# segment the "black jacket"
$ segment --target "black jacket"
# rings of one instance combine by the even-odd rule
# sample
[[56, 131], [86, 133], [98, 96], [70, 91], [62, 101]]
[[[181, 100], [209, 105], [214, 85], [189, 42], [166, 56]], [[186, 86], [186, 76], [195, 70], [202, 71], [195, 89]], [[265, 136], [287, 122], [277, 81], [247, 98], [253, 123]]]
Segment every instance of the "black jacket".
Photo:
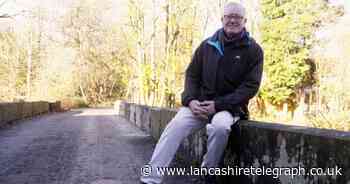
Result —
[[[256, 43], [254, 39], [250, 37], [248, 32], [244, 32], [243, 36], [239, 40], [235, 41], [234, 46], [229, 49], [224, 50], [223, 42], [221, 36], [223, 33], [223, 29], [219, 29], [215, 34], [202, 42], [196, 50], [186, 71], [184, 92], [182, 94], [182, 103], [184, 106], [188, 106], [189, 102], [194, 99], [201, 101], [208, 100], [214, 100], [216, 110], [218, 111], [228, 110], [233, 115], [238, 115], [245, 120], [249, 117], [248, 108], [249, 99], [255, 96], [259, 88], [261, 81], [263, 69], [263, 49]], [[226, 88], [227, 93], [223, 94], [219, 94], [216, 83], [217, 72], [220, 61], [227, 52], [231, 55], [235, 56], [232, 60], [233, 64], [231, 69], [225, 69], [225, 74], [227, 82], [232, 85]]]

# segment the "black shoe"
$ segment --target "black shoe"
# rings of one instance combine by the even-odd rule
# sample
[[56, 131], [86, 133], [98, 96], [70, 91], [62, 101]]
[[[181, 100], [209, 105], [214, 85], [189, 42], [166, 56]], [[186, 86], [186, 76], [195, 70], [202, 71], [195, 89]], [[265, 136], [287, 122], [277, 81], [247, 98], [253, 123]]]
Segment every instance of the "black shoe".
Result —
[[200, 176], [194, 176], [191, 180], [191, 184], [203, 184], [204, 182], [204, 177]]
[[204, 178], [204, 184], [218, 184], [217, 180], [215, 175], [205, 175]]

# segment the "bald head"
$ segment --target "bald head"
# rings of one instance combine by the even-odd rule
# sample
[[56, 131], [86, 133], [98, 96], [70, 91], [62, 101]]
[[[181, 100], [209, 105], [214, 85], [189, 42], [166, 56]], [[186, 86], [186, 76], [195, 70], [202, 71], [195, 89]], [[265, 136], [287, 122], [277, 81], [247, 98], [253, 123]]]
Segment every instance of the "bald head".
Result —
[[234, 2], [230, 2], [226, 4], [225, 5], [223, 9], [222, 15], [224, 16], [225, 15], [235, 14], [239, 15], [243, 17], [245, 17], [246, 13], [244, 6], [239, 3]]

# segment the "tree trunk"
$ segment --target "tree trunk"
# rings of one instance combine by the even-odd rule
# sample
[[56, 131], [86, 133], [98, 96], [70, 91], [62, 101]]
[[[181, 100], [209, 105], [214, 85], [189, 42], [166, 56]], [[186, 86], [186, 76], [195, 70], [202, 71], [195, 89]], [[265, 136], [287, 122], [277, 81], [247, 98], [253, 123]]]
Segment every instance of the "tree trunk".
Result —
[[27, 89], [26, 98], [29, 99], [31, 98], [31, 82], [32, 78], [31, 80], [32, 72], [32, 51], [33, 47], [32, 49], [33, 32], [31, 30], [29, 36], [28, 54], [27, 67], [26, 84]]

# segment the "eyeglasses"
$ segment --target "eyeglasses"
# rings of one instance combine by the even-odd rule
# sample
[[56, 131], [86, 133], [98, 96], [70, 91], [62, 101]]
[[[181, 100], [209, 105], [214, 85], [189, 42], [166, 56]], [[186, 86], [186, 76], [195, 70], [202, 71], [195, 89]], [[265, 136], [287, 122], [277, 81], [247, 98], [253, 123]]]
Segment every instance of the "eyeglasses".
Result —
[[232, 15], [224, 15], [224, 19], [228, 20], [232, 20], [232, 19], [236, 20], [241, 21], [245, 18], [244, 17], [239, 15], [234, 15], [230, 14]]

